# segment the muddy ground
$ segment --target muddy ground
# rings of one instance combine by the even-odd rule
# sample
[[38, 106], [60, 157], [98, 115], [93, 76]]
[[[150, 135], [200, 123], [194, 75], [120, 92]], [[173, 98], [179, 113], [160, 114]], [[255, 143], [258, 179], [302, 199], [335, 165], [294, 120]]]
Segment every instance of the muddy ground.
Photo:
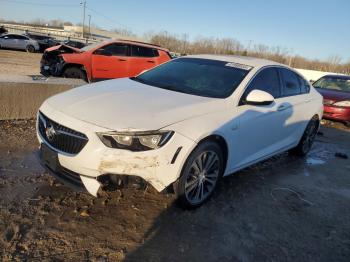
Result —
[[0, 49], [0, 74], [21, 75], [40, 75], [40, 60], [43, 53], [29, 53], [25, 51], [20, 51], [8, 50]]
[[5, 261], [328, 261], [350, 261], [350, 160], [334, 156], [339, 152], [350, 155], [350, 131], [344, 128], [323, 127], [311, 152], [306, 159], [291, 157], [286, 153], [221, 180], [219, 191], [208, 203], [194, 211], [185, 211], [177, 207], [172, 194], [159, 194], [149, 187], [146, 191], [128, 188], [96, 198], [84, 193], [77, 193], [58, 183], [39, 166], [35, 156], [38, 145], [36, 140], [34, 121], [0, 122], [0, 260]]

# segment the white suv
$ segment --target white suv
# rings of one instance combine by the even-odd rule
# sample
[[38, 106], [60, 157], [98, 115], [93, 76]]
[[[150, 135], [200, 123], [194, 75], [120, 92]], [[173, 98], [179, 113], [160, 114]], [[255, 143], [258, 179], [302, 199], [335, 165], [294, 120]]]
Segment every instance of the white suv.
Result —
[[197, 207], [211, 196], [220, 178], [260, 161], [287, 150], [303, 156], [308, 152], [316, 135], [323, 112], [322, 98], [304, 78], [293, 70], [283, 65], [269, 61], [247, 57], [201, 55], [177, 58], [132, 78], [117, 79], [83, 86], [52, 97], [45, 101], [38, 112], [37, 132], [40, 143], [40, 153], [43, 164], [57, 177], [71, 185], [84, 186], [91, 194], [96, 196], [100, 186], [123, 184], [126, 178], [136, 177], [145, 181], [159, 191], [172, 187], [178, 196], [181, 204], [186, 207]]

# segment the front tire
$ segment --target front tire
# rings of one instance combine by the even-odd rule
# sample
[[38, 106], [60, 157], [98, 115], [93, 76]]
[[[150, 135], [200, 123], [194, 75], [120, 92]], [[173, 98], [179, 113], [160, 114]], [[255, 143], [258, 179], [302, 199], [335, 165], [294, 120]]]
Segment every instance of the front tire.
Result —
[[317, 116], [314, 116], [309, 122], [304, 132], [302, 137], [297, 146], [290, 151], [292, 154], [300, 156], [306, 156], [307, 154], [310, 150], [317, 134], [319, 126], [319, 120]]
[[62, 75], [63, 77], [67, 78], [80, 79], [84, 79], [82, 80], [87, 81], [86, 76], [84, 72], [84, 71], [77, 67], [69, 67], [65, 69]]
[[31, 45], [29, 45], [26, 47], [26, 51], [30, 53], [34, 53], [35, 51], [35, 47]]
[[189, 156], [184, 166], [179, 179], [173, 186], [178, 197], [178, 202], [183, 208], [190, 209], [198, 207], [208, 200], [212, 195], [217, 186], [217, 184], [221, 177], [224, 171], [224, 155], [219, 145], [211, 141], [207, 141], [200, 144]]

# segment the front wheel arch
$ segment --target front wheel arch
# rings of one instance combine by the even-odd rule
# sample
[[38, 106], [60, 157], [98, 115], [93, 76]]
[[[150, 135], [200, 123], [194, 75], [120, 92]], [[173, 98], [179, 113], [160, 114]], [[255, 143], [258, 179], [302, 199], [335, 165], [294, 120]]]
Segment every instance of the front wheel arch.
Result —
[[[223, 175], [225, 170], [223, 149], [221, 147], [218, 142], [212, 139], [202, 139], [195, 148], [190, 153], [181, 169], [181, 175], [173, 184], [174, 193], [177, 195], [177, 203], [182, 207], [186, 209], [191, 209], [199, 207], [211, 197], [220, 179]], [[193, 196], [189, 197], [190, 192], [195, 192], [195, 187], [202, 192], [200, 199], [198, 201], [193, 202]], [[203, 160], [202, 164], [198, 165], [197, 166], [198, 173], [191, 173], [194, 164], [199, 158]], [[199, 184], [188, 191], [187, 181], [193, 177], [198, 177], [191, 182], [193, 186], [199, 182]], [[206, 169], [207, 168], [206, 164], [213, 160], [215, 162]], [[205, 157], [204, 160], [201, 156], [204, 154], [209, 154], [209, 158]], [[214, 172], [210, 167], [217, 168]], [[212, 182], [204, 182], [208, 180], [212, 180]], [[217, 158], [210, 158], [210, 155]], [[204, 192], [206, 188], [208, 191]], [[213, 164], [218, 166], [214, 167]], [[204, 176], [201, 179], [200, 176]]]
[[226, 170], [227, 163], [229, 154], [228, 146], [226, 140], [220, 135], [214, 134], [206, 137], [199, 141], [197, 146], [202, 143], [206, 142], [207, 141], [211, 141], [218, 144], [222, 150], [224, 157], [224, 170]]
[[68, 68], [77, 68], [82, 71], [84, 75], [84, 79], [83, 80], [87, 82], [89, 82], [89, 78], [88, 78], [86, 69], [85, 69], [84, 65], [79, 64], [67, 63], [62, 67], [60, 76], [63, 77], [63, 76], [65, 72]]

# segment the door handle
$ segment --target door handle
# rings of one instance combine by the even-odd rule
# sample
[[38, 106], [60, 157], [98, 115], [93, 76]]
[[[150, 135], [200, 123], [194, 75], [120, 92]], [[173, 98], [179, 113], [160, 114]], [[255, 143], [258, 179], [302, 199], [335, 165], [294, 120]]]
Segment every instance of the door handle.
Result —
[[281, 104], [283, 105], [280, 105], [277, 109], [278, 111], [282, 111], [287, 109], [291, 106], [287, 105]]
[[128, 61], [125, 59], [117, 59], [120, 61]]
[[151, 63], [155, 63], [155, 61], [149, 60], [146, 62]]

